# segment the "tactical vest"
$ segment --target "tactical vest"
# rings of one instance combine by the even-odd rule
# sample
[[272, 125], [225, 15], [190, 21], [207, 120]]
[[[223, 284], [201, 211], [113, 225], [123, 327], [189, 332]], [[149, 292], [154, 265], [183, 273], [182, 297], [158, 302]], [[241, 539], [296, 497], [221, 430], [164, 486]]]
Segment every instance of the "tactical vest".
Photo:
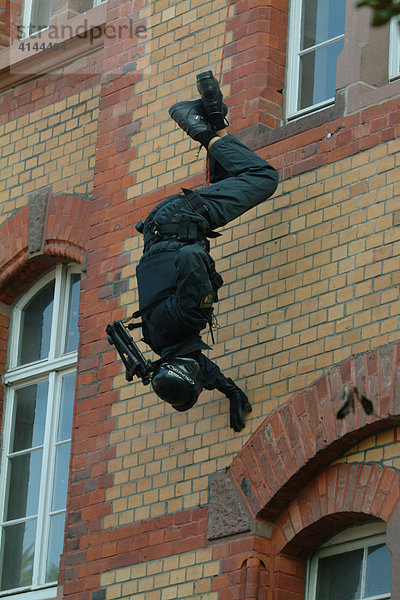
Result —
[[182, 188], [183, 194], [178, 194], [161, 202], [155, 209], [153, 209], [144, 222], [139, 222], [136, 226], [137, 231], [144, 234], [145, 251], [158, 241], [162, 240], [173, 239], [187, 243], [192, 243], [209, 238], [214, 238], [220, 236], [219, 233], [212, 231], [212, 225], [210, 213], [207, 203], [198, 192]]

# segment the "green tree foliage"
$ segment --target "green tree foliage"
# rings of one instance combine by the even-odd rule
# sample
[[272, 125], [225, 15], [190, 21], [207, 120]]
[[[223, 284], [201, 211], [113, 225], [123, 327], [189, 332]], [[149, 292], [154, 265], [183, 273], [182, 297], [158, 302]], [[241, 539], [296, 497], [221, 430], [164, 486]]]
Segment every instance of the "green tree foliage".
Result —
[[358, 0], [357, 5], [358, 7], [365, 6], [369, 6], [373, 12], [371, 22], [373, 26], [378, 27], [383, 25], [389, 21], [393, 17], [400, 15], [400, 4], [399, 0]]

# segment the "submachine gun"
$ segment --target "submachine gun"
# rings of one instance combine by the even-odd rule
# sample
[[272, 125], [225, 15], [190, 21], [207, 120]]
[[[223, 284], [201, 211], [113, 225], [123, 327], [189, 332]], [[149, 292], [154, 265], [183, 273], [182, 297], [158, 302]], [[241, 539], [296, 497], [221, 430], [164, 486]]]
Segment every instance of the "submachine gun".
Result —
[[145, 358], [128, 331], [141, 327], [142, 323], [130, 323], [126, 325], [134, 317], [113, 322], [108, 324], [106, 328], [107, 338], [110, 345], [114, 345], [126, 369], [126, 381], [132, 381], [134, 376], [140, 378], [144, 385], [150, 385], [153, 374], [159, 362], [157, 361], [153, 362]]

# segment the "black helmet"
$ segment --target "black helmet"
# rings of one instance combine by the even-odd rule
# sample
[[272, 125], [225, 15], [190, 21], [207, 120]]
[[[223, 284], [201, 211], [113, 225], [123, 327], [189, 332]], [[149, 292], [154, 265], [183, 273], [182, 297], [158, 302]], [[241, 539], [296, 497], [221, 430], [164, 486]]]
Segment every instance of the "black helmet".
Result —
[[199, 371], [199, 365], [194, 359], [188, 358], [174, 358], [164, 360], [154, 373], [152, 380], [152, 386], [155, 393], [163, 400], [172, 405], [175, 410], [180, 411], [185, 411], [191, 408], [195, 404], [202, 389], [201, 385], [195, 379]]

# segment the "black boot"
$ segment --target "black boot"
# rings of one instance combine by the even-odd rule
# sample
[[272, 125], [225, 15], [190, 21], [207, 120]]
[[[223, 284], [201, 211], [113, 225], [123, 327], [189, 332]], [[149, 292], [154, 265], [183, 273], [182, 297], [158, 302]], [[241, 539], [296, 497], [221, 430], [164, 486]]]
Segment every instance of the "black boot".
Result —
[[243, 414], [243, 410], [251, 413], [252, 408], [245, 393], [233, 382], [233, 380], [222, 375], [218, 377], [217, 383], [215, 387], [220, 391], [225, 394], [230, 401], [230, 426], [234, 431], [239, 432], [245, 427], [245, 422]]
[[[183, 101], [173, 105], [169, 110], [169, 114], [188, 135], [193, 138], [200, 132], [207, 131], [215, 131], [216, 127], [211, 124], [208, 120], [202, 100], [197, 100], [193, 101]], [[226, 104], [222, 102], [222, 115], [224, 119], [227, 116], [228, 108]], [[211, 126], [211, 129], [206, 125]]]
[[197, 82], [197, 88], [201, 96], [205, 111], [207, 117], [214, 114], [218, 114], [224, 117], [222, 104], [223, 96], [220, 90], [218, 81], [213, 75], [212, 71], [210, 70], [199, 74], [196, 76]]
[[211, 126], [207, 121], [204, 116], [203, 108], [200, 101], [183, 101], [175, 104], [169, 109], [169, 113], [172, 119], [194, 140], [198, 134], [205, 134], [209, 133], [211, 137], [210, 138], [214, 137], [214, 131]]
[[[196, 105], [196, 109], [197, 109], [199, 114], [210, 124], [211, 124], [214, 129], [217, 128], [211, 122], [213, 119], [210, 120], [207, 114], [205, 108], [204, 103], [201, 99], [199, 100], [193, 101], [193, 104]], [[222, 116], [224, 120], [227, 116], [228, 112], [228, 107], [223, 101], [221, 107], [222, 112]]]

